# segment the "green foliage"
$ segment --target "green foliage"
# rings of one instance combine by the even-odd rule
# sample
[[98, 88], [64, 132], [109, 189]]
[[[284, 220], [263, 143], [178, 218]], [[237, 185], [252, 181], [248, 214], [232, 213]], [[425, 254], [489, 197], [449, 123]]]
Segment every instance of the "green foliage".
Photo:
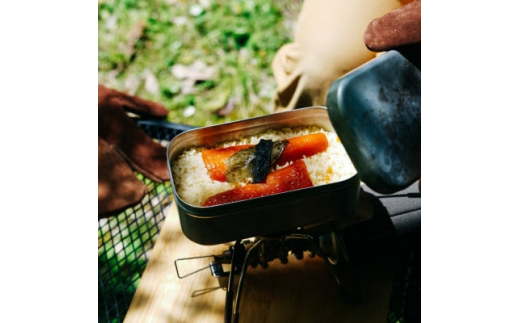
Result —
[[[282, 45], [291, 41], [292, 31], [287, 27], [285, 10], [295, 1], [253, 0], [208, 0], [204, 1], [170, 0], [166, 1], [142, 0], [106, 0], [98, 3], [98, 81], [110, 87], [162, 103], [170, 110], [169, 121], [201, 126], [247, 118], [271, 113], [275, 84], [270, 66], [275, 53]], [[205, 79], [178, 78], [171, 70], [177, 66], [183, 66], [193, 73], [194, 63], [201, 63], [215, 72]], [[229, 115], [219, 117], [215, 112], [225, 106], [231, 99], [236, 107]]]

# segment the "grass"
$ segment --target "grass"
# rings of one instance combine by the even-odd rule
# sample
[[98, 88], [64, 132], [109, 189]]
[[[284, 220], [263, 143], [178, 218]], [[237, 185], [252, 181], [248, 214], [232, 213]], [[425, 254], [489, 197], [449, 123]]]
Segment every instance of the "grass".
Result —
[[149, 0], [107, 0], [98, 2], [98, 82], [113, 88], [164, 104], [170, 111], [167, 121], [198, 126], [204, 126], [273, 113], [272, 100], [276, 86], [270, 66], [275, 53], [282, 45], [291, 41], [296, 17], [302, 1], [246, 0], [204, 0], [194, 1], [172, 0], [159, 1]]
[[[151, 0], [98, 0], [98, 81], [106, 86], [164, 104], [170, 111], [167, 121], [197, 126], [204, 126], [267, 114], [273, 111], [272, 102], [275, 86], [270, 64], [278, 48], [292, 39], [294, 24], [301, 2], [285, 0], [202, 0], [194, 1], [172, 0], [157, 1]], [[100, 322], [118, 322], [125, 315], [146, 263], [145, 251], [150, 250], [156, 236], [148, 237], [149, 226], [153, 221], [147, 222], [139, 208], [139, 221], [126, 220], [133, 210], [118, 215], [98, 229], [99, 257], [98, 261], [99, 283], [108, 290], [98, 294], [98, 318]], [[171, 187], [160, 187], [160, 191], [167, 194], [171, 199]]]

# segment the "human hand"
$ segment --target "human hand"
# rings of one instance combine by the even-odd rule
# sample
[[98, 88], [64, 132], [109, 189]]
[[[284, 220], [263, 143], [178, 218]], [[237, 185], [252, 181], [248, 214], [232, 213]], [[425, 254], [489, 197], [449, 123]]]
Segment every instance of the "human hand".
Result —
[[169, 179], [166, 158], [166, 148], [156, 142], [137, 126], [136, 122], [127, 115], [127, 111], [144, 117], [155, 118], [165, 118], [169, 112], [163, 105], [133, 96], [103, 86], [98, 84], [98, 217], [107, 216], [139, 202], [147, 191], [146, 186], [134, 176], [134, 170], [156, 182], [161, 182]]
[[364, 42], [368, 49], [372, 51], [379, 52], [397, 49], [410, 45], [419, 44], [421, 41], [421, 0], [416, 0], [379, 18], [372, 20], [368, 26], [364, 34]]

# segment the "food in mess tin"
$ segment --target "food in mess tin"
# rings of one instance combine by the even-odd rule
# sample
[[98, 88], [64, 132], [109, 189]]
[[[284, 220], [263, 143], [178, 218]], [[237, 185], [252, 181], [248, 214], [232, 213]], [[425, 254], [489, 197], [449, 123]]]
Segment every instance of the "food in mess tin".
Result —
[[272, 129], [257, 135], [245, 137], [238, 140], [221, 143], [212, 147], [193, 147], [182, 152], [172, 163], [172, 171], [177, 194], [184, 202], [197, 206], [209, 206], [239, 201], [309, 187], [327, 184], [347, 179], [355, 175], [356, 171], [338, 137], [335, 133], [316, 126], [301, 126], [276, 130]]
[[313, 186], [312, 182], [307, 171], [304, 161], [300, 159], [285, 167], [267, 174], [265, 182], [248, 184], [231, 189], [211, 196], [203, 202], [202, 206], [210, 206], [239, 201], [259, 197], [280, 193]]

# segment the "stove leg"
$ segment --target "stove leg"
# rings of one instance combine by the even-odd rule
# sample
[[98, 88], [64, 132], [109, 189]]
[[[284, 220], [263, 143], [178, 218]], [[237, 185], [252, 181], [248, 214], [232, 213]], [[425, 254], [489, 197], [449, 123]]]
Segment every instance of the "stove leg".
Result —
[[[260, 239], [254, 243], [252, 247], [247, 250], [244, 258], [245, 247], [242, 245], [240, 240], [236, 241], [235, 245], [232, 249], [232, 253], [231, 268], [229, 274], [229, 278], [225, 304], [225, 308], [224, 323], [239, 323], [239, 315], [238, 311], [240, 304], [241, 294], [251, 253], [260, 245], [264, 243], [264, 240]], [[233, 282], [236, 269], [242, 259], [241, 271], [235, 301], [234, 298]]]
[[231, 266], [229, 274], [228, 285], [226, 293], [225, 307], [224, 318], [224, 323], [231, 323], [232, 321], [233, 302], [234, 294], [234, 277], [237, 264], [240, 257], [239, 252], [239, 247], [241, 243], [241, 240], [237, 240], [231, 250], [232, 251]]

